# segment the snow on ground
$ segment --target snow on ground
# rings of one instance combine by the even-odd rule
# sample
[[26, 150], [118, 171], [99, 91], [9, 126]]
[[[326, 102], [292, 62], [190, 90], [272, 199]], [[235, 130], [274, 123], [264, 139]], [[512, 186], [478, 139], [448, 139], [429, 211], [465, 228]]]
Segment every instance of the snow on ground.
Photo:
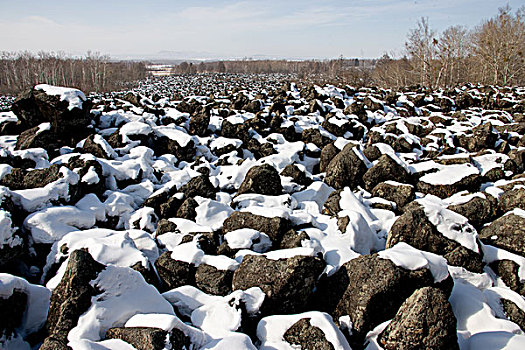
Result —
[[[520, 154], [525, 150], [517, 113], [508, 112], [521, 106], [516, 92], [500, 88], [501, 99], [515, 104], [504, 111], [475, 106], [461, 110], [445, 91], [399, 93], [392, 90], [289, 84], [281, 91], [283, 77], [268, 76], [261, 81], [247, 75], [171, 77], [143, 82], [135, 92], [138, 102], [125, 97], [125, 93], [95, 94], [89, 97], [94, 101], [92, 145], [99, 148], [98, 156], [84, 151], [89, 139], [83, 138], [55, 150], [45, 148], [16, 149], [17, 135], [0, 135], [0, 195], [0, 249], [4, 252], [23, 248], [22, 268], [9, 270], [25, 278], [0, 273], [0, 297], [6, 299], [16, 290], [28, 294], [28, 305], [13, 337], [0, 343], [8, 348], [34, 348], [30, 335], [41, 329], [47, 315], [50, 296], [64, 275], [71, 251], [87, 248], [94, 259], [107, 266], [90, 284], [100, 290], [67, 336], [72, 349], [131, 349], [130, 345], [120, 340], [103, 338], [110, 327], [155, 327], [170, 331], [177, 329], [190, 339], [194, 349], [297, 349], [283, 339], [287, 329], [304, 317], [321, 330], [335, 349], [351, 349], [342, 331], [353, 331], [349, 316], [339, 319], [340, 329], [330, 315], [314, 310], [294, 315], [259, 315], [266, 296], [259, 287], [234, 291], [224, 296], [210, 295], [189, 284], [167, 291], [149, 284], [140, 273], [129, 268], [137, 263], [154, 274], [159, 256], [164, 253], [195, 268], [202, 264], [214, 266], [219, 274], [234, 274], [246, 255], [261, 255], [275, 261], [301, 255], [321, 258], [324, 263], [323, 279], [332, 277], [346, 262], [374, 253], [407, 270], [428, 269], [437, 283], [451, 276], [454, 282], [450, 302], [456, 318], [459, 349], [522, 349], [525, 345], [523, 330], [506, 315], [500, 299], [509, 300], [525, 312], [524, 297], [508, 287], [488, 265], [505, 259], [516, 263], [519, 282], [525, 282], [525, 256], [483, 243], [468, 218], [449, 209], [469, 203], [473, 198], [501, 200], [525, 188]], [[420, 190], [418, 183], [449, 188], [470, 176], [480, 176], [481, 186], [443, 198], [420, 192], [412, 193], [437, 233], [482, 256], [485, 265], [482, 273], [474, 273], [458, 266], [451, 266], [444, 257], [401, 242], [385, 251], [386, 239], [394, 223], [405, 211], [398, 198], [364, 186], [363, 176], [379, 176], [380, 183], [394, 189]], [[279, 176], [283, 191], [276, 194], [252, 193], [236, 194], [251, 168], [269, 163], [279, 175], [290, 163], [299, 168], [300, 176]], [[264, 229], [245, 226], [223, 233], [224, 222], [236, 211], [285, 222], [287, 235], [301, 237], [285, 247]], [[364, 172], [344, 183], [327, 184], [336, 166], [332, 163], [322, 164], [330, 148], [337, 153], [351, 142], [357, 146], [351, 150], [362, 163]], [[16, 189], [2, 186], [16, 167], [28, 172], [53, 166], [60, 165], [60, 178], [39, 187]], [[81, 108], [87, 99], [80, 90], [42, 85], [35, 87], [68, 103], [68, 109]], [[185, 186], [191, 179], [204, 174], [214, 188], [213, 195], [198, 187], [190, 197], [192, 207], [182, 214], [178, 209], [187, 198]], [[407, 173], [407, 184], [391, 173], [371, 174], [381, 154], [386, 154]], [[368, 335], [367, 349], [382, 349], [376, 339], [389, 322], [376, 325]], [[487, 145], [492, 137], [477, 136], [477, 129], [489, 123], [498, 141]], [[253, 316], [258, 324], [253, 343], [243, 322]], [[54, 132], [52, 123], [39, 123], [35, 137]], [[197, 115], [210, 117], [203, 130], [194, 131]], [[0, 124], [18, 120], [13, 112], [1, 112]], [[472, 96], [485, 96], [480, 87], [466, 86], [464, 90]], [[505, 211], [524, 217], [520, 203]], [[327, 209], [326, 202], [336, 193], [338, 199]], [[505, 214], [500, 212], [482, 224], [486, 225]], [[261, 191], [274, 189], [275, 184], [267, 182]], [[225, 255], [216, 255], [218, 247], [227, 247]], [[212, 236], [215, 252], [205, 245]], [[170, 232], [158, 232], [161, 221]], [[25, 279], [45, 283], [45, 287], [32, 284]], [[240, 109], [232, 105], [246, 99]], [[453, 104], [448, 110], [440, 101]]]

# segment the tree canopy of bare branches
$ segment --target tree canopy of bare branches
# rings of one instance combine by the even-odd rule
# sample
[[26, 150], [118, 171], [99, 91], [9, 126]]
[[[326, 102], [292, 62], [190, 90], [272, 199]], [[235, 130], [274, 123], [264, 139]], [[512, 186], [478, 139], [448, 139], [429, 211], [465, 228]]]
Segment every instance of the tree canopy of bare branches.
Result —
[[53, 85], [76, 87], [87, 92], [100, 92], [126, 88], [128, 83], [145, 78], [147, 73], [145, 64], [141, 62], [111, 62], [108, 56], [92, 52], [88, 52], [86, 56], [81, 58], [72, 58], [61, 52], [56, 53], [40, 52], [35, 55], [29, 52], [0, 52], [0, 94], [15, 94], [35, 84], [46, 83]]
[[430, 87], [445, 86], [452, 86], [466, 82], [500, 85], [525, 84], [525, 6], [513, 13], [507, 5], [500, 9], [498, 14], [492, 18], [484, 21], [478, 26], [470, 30], [460, 26], [452, 26], [439, 33], [431, 28], [428, 18], [422, 18], [417, 22], [416, 27], [409, 31], [402, 58], [394, 59], [389, 55], [384, 56], [378, 63], [374, 73], [375, 80], [378, 84], [391, 87], [396, 87], [417, 84]]

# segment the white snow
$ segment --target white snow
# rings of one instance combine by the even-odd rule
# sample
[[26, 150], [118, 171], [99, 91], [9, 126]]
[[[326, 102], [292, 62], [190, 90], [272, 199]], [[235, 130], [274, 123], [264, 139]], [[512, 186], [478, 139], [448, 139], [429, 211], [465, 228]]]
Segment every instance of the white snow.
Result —
[[446, 259], [441, 256], [432, 253], [419, 250], [403, 242], [399, 242], [393, 247], [379, 252], [378, 254], [380, 258], [392, 260], [391, 261], [396, 265], [409, 270], [415, 270], [423, 268], [427, 268], [432, 273], [435, 282], [440, 282], [447, 278], [449, 275]]
[[[139, 230], [119, 231], [115, 231], [108, 229], [92, 229], [83, 231], [75, 231], [66, 235], [60, 240], [54, 243], [51, 251], [47, 258], [46, 271], [50, 268], [52, 264], [58, 262], [61, 257], [67, 257], [71, 251], [83, 248], [88, 248], [89, 252], [92, 256], [94, 260], [106, 265], [111, 264], [118, 266], [125, 267], [131, 266], [139, 262], [145, 267], [148, 267], [148, 261], [154, 262], [157, 258], [159, 254], [156, 244], [148, 233]], [[58, 284], [63, 276], [68, 260], [63, 262], [56, 275], [48, 282], [47, 287], [51, 289], [55, 288]], [[65, 254], [60, 252], [60, 248], [64, 245], [68, 247], [68, 252]]]
[[229, 247], [233, 249], [251, 249], [256, 252], [263, 253], [269, 250], [272, 244], [271, 240], [267, 234], [251, 229], [239, 229], [237, 230], [231, 231], [225, 234], [224, 238], [228, 244]]
[[152, 313], [173, 314], [172, 306], [165, 300], [153, 286], [145, 282], [141, 274], [129, 268], [109, 265], [97, 277], [91, 284], [102, 293], [92, 297], [92, 305], [85, 313], [80, 316], [77, 325], [68, 334], [68, 341], [79, 341], [83, 339], [95, 341], [103, 339], [107, 330], [112, 327], [122, 327], [134, 314], [145, 313]]
[[459, 243], [465, 247], [475, 252], [479, 252], [477, 241], [478, 236], [476, 230], [469, 223], [467, 219], [459, 214], [445, 208], [439, 198], [429, 195], [416, 201], [423, 206], [425, 213], [432, 224], [436, 226], [437, 230], [446, 237]]
[[349, 345], [344, 336], [334, 323], [331, 316], [325, 313], [315, 311], [294, 315], [275, 315], [266, 317], [261, 320], [257, 327], [257, 336], [261, 344], [259, 350], [272, 350], [276, 349], [285, 350], [294, 350], [298, 348], [290, 344], [284, 340], [284, 333], [297, 322], [302, 319], [308, 319], [312, 326], [320, 328], [324, 334], [328, 342], [332, 345], [335, 350], [351, 350]]
[[37, 285], [31, 284], [22, 278], [5, 273], [0, 273], [0, 298], [5, 299], [9, 298], [15, 290], [21, 292], [27, 295], [27, 304], [23, 315], [21, 324], [16, 330], [19, 335], [24, 336], [31, 334], [41, 329], [46, 321], [47, 317], [51, 294], [51, 291], [44, 287]]
[[83, 103], [87, 99], [83, 92], [77, 89], [71, 88], [54, 86], [46, 84], [40, 84], [35, 86], [35, 89], [44, 91], [47, 95], [60, 96], [60, 101], [67, 101], [69, 110], [76, 108], [82, 109]]
[[8, 247], [11, 248], [21, 245], [23, 242], [22, 238], [17, 235], [15, 235], [16, 231], [16, 227], [13, 227], [10, 213], [0, 209], [0, 250]]
[[420, 181], [433, 185], [452, 185], [469, 176], [479, 174], [479, 170], [474, 166], [470, 164], [460, 164], [458, 165], [452, 165], [444, 166], [439, 170], [435, 172], [427, 174], [421, 177]]
[[51, 206], [52, 202], [56, 202], [60, 199], [65, 199], [69, 198], [69, 185], [73, 185], [77, 184], [79, 180], [79, 175], [64, 167], [63, 166], [60, 170], [62, 177], [55, 181], [46, 185], [46, 186], [39, 188], [28, 189], [11, 191], [13, 202], [17, 205], [22, 207], [26, 212], [32, 212]]

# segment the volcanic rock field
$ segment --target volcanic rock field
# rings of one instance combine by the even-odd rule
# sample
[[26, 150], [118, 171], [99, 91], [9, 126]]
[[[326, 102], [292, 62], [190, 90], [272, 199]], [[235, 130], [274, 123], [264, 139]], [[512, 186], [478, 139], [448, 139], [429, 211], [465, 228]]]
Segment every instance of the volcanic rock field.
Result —
[[1, 97], [0, 127], [0, 349], [261, 349], [265, 350], [320, 349], [525, 349], [525, 88], [466, 85], [444, 90], [415, 87], [397, 90], [316, 84], [285, 75], [200, 74], [147, 79], [130, 91], [88, 95], [71, 88], [38, 84], [14, 98]]

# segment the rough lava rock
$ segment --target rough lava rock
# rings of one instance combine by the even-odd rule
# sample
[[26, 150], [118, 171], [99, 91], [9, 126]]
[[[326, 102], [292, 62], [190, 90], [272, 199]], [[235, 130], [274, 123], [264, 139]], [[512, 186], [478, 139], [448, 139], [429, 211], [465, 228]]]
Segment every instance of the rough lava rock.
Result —
[[95, 261], [87, 251], [81, 250], [75, 250], [70, 255], [66, 270], [62, 279], [52, 293], [47, 321], [47, 330], [50, 337], [55, 340], [60, 342], [67, 343], [67, 336], [70, 330], [76, 326], [78, 319], [83, 313], [87, 311], [91, 304], [91, 298], [97, 294], [97, 290], [90, 284], [105, 267], [105, 266]]
[[309, 256], [297, 256], [275, 260], [269, 259], [263, 256], [246, 255], [241, 264], [234, 274], [233, 279], [233, 290], [245, 290], [252, 287], [259, 287], [266, 295], [261, 311], [262, 315], [270, 315], [278, 313], [295, 313], [302, 312], [306, 308], [315, 288], [318, 278], [325, 266], [324, 262], [318, 258]]
[[431, 287], [426, 287], [417, 290], [402, 304], [395, 316], [384, 331], [379, 335], [379, 341], [386, 350], [400, 349], [413, 350], [422, 348], [427, 349], [459, 349], [458, 341], [456, 332], [457, 324], [456, 320], [447, 296], [442, 290]]
[[268, 164], [265, 164], [251, 168], [246, 175], [237, 192], [237, 195], [248, 193], [256, 193], [266, 195], [274, 195], [274, 196], [282, 194], [283, 190], [279, 173], [275, 169], [275, 168]]
[[355, 150], [353, 145], [349, 144], [343, 148], [343, 150], [334, 157], [327, 166], [326, 173], [325, 182], [336, 189], [341, 189], [347, 186], [351, 188], [355, 188], [362, 183], [362, 179], [367, 170], [367, 167], [363, 160], [359, 157]]
[[510, 213], [493, 221], [490, 225], [486, 226], [481, 230], [479, 235], [481, 240], [486, 244], [502, 248], [508, 251], [525, 257], [525, 218], [521, 216]]
[[402, 303], [416, 290], [427, 286], [431, 286], [435, 283], [429, 270], [425, 269], [410, 271], [397, 266], [390, 260], [380, 258], [377, 254], [360, 256], [346, 263], [332, 276], [326, 279], [320, 287], [318, 297], [322, 307], [337, 320], [342, 316], [349, 315], [352, 323], [352, 335], [349, 340], [351, 346], [358, 348], [362, 347], [362, 343], [366, 334], [379, 324], [394, 317]]
[[412, 202], [405, 209], [403, 214], [393, 224], [388, 234], [386, 248], [392, 247], [400, 242], [404, 242], [418, 249], [431, 252], [442, 256], [447, 260], [449, 264], [456, 266], [461, 266], [471, 271], [481, 273], [484, 266], [481, 255], [446, 237], [437, 230], [436, 226], [432, 224], [426, 214], [422, 205], [416, 202]]

